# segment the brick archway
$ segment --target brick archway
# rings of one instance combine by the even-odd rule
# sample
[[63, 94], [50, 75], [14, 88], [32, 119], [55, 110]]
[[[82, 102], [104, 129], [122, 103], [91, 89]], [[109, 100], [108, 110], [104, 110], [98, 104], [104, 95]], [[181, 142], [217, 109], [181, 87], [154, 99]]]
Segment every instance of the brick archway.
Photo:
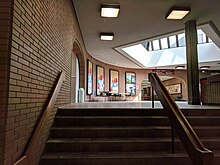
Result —
[[73, 51], [76, 56], [77, 56], [79, 63], [79, 70], [80, 74], [79, 81], [80, 81], [79, 86], [80, 88], [84, 88], [84, 90], [86, 86], [85, 85], [85, 72], [86, 74], [85, 69], [86, 69], [85, 64], [85, 58], [82, 52], [79, 42], [75, 39], [73, 43]]

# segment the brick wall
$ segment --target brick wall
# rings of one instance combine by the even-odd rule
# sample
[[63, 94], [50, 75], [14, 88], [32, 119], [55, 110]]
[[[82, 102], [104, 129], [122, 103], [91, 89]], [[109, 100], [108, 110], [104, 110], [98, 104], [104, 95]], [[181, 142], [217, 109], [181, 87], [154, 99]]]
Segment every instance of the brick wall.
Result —
[[10, 55], [11, 33], [11, 29], [12, 21], [11, 23], [12, 17], [12, 10], [13, 1], [11, 0], [1, 0], [0, 3], [0, 164], [3, 164], [4, 156], [4, 144], [5, 140], [6, 118], [7, 113], [8, 91], [9, 70], [10, 60]]
[[[59, 73], [62, 70], [66, 72], [66, 80], [63, 85], [54, 109], [54, 115], [58, 106], [70, 103], [70, 82], [71, 58], [74, 40], [78, 38], [80, 44], [83, 45], [83, 43], [71, 0], [62, 0], [58, 1], [50, 0], [42, 1], [44, 0], [14, 0], [13, 22], [12, 35], [11, 59], [9, 85], [8, 109], [7, 114], [7, 122], [5, 136], [5, 148], [4, 165], [10, 164], [16, 161], [23, 154], [32, 133], [41, 114], [45, 107], [47, 100]], [[39, 158], [42, 153], [44, 146], [52, 121], [48, 122], [47, 128], [40, 139], [41, 143], [37, 149], [35, 154], [36, 158], [33, 162], [33, 165], [38, 164]], [[82, 51], [81, 57], [85, 52], [85, 48]], [[6, 72], [1, 71], [1, 75]], [[0, 43], [4, 43], [2, 39]], [[2, 50], [4, 47], [0, 46]], [[1, 85], [3, 80], [1, 78]]]

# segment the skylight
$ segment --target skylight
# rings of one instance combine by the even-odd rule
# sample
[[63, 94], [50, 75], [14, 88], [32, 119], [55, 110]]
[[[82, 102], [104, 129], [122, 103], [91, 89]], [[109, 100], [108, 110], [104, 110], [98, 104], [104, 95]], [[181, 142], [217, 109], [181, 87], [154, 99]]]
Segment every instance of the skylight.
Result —
[[[147, 42], [139, 43], [136, 45], [121, 48], [122, 51], [136, 63], [144, 67], [145, 68], [150, 68], [164, 66], [173, 66], [182, 65], [186, 64], [186, 52], [185, 48], [186, 42], [185, 37], [185, 33], [180, 33], [178, 34], [172, 35], [148, 41]], [[203, 62], [216, 61], [220, 60], [220, 51], [218, 47], [212, 42], [211, 41], [201, 29], [198, 29], [198, 57], [199, 62]]]
[[142, 44], [137, 44], [139, 45], [129, 46], [131, 47], [122, 48], [122, 50], [128, 54], [134, 59], [136, 60], [143, 65], [146, 66], [148, 65], [150, 59], [150, 55], [148, 51], [144, 48]]

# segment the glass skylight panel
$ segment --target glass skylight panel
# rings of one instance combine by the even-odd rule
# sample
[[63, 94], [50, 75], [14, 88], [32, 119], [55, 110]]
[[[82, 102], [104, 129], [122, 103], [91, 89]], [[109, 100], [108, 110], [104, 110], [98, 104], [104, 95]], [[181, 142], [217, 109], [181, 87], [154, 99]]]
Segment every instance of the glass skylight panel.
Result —
[[150, 51], [154, 50], [152, 48], [152, 42], [150, 40], [149, 45], [149, 51]]
[[186, 45], [185, 38], [185, 33], [180, 33], [182, 34], [178, 34], [178, 40], [179, 46], [185, 46]]
[[[185, 33], [180, 33], [178, 34], [173, 34], [170, 36], [166, 37], [162, 37], [158, 39], [143, 42], [143, 43], [123, 48], [121, 49], [124, 51], [131, 57], [137, 61], [139, 65], [142, 65], [148, 68], [162, 66], [181, 65], [186, 64], [186, 42]], [[219, 48], [213, 43], [208, 44], [205, 43], [209, 42], [213, 41], [200, 29], [197, 30], [198, 38], [198, 43], [204, 43], [206, 44], [198, 44], [198, 60], [199, 62], [203, 62], [214, 61], [219, 60], [220, 54]], [[206, 55], [211, 54], [209, 56]]]
[[198, 39], [198, 43], [206, 43], [206, 34], [200, 29], [197, 30]]
[[161, 43], [161, 48], [164, 49], [168, 48], [168, 44], [167, 37], [165, 38], [160, 39]]
[[154, 40], [153, 43], [153, 49], [155, 50], [159, 50], [160, 49], [159, 40]]
[[170, 48], [174, 48], [178, 46], [177, 45], [176, 36], [174, 35], [175, 36], [170, 36], [169, 38]]
[[138, 61], [145, 66], [147, 66], [150, 59], [150, 56], [148, 51], [144, 48], [142, 44], [138, 44], [138, 45], [131, 46], [124, 48], [121, 49], [133, 58]]

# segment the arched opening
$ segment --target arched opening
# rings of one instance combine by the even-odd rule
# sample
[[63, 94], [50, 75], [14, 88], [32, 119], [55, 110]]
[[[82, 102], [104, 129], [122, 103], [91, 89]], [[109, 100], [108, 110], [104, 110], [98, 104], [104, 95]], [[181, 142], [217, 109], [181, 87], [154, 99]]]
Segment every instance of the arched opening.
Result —
[[78, 92], [79, 88], [84, 88], [85, 90], [85, 62], [84, 57], [80, 48], [80, 45], [76, 39], [73, 44], [73, 51], [71, 67], [71, 103], [77, 103], [78, 101]]
[[77, 56], [74, 54], [72, 57], [72, 62], [71, 77], [71, 103], [76, 103], [78, 102], [78, 98], [79, 82], [79, 74], [80, 76], [79, 69], [79, 62]]
[[[183, 78], [176, 76], [169, 76], [159, 75], [160, 78], [163, 83], [167, 88], [174, 100], [179, 101], [184, 101], [188, 100], [187, 93], [187, 87], [186, 83]], [[141, 100], [143, 101], [147, 100], [151, 100], [152, 95], [152, 91], [150, 81], [149, 83], [148, 78], [147, 78], [143, 80], [141, 84]], [[175, 89], [175, 90], [179, 89], [177, 90], [179, 91], [171, 91]], [[170, 91], [169, 91], [169, 87], [172, 90]]]

